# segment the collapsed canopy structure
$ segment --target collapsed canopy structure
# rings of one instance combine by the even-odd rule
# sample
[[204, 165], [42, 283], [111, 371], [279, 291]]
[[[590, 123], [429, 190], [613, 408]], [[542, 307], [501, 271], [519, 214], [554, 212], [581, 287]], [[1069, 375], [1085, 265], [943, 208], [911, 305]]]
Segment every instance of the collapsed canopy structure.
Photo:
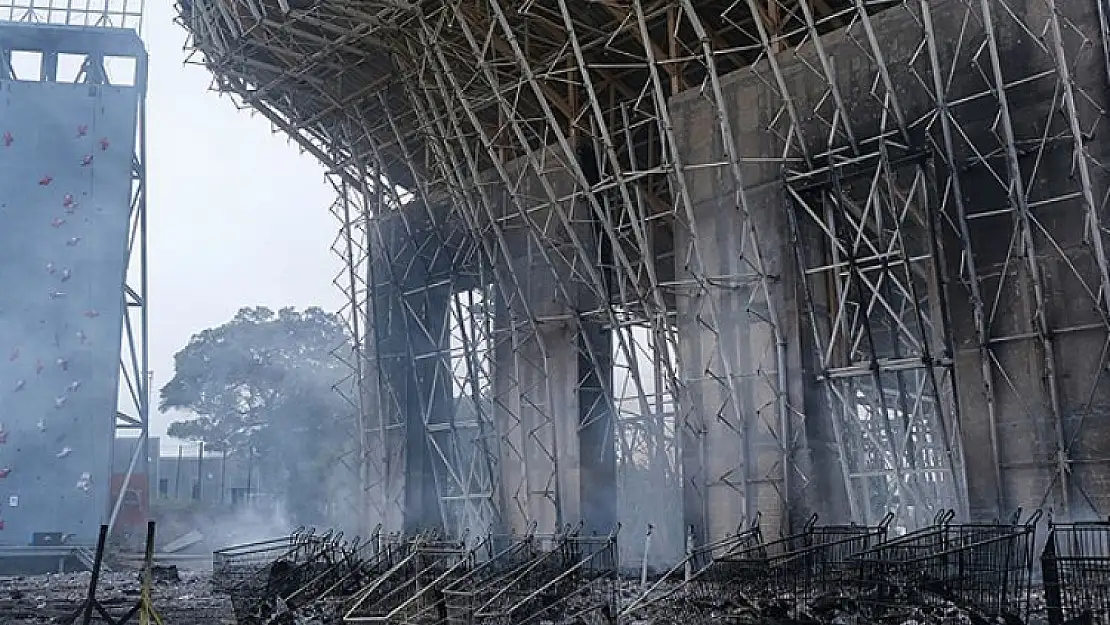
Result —
[[764, 528], [795, 526], [815, 510], [825, 518], [875, 524], [889, 509], [903, 528], [925, 526], [941, 507], [980, 519], [1047, 504], [1074, 516], [1107, 511], [1107, 352], [1110, 276], [1104, 249], [1107, 62], [1103, 4], [1028, 0], [667, 0], [527, 1], [187, 0], [179, 8], [193, 51], [216, 77], [216, 86], [264, 115], [329, 167], [336, 183], [351, 327], [357, 338], [351, 399], [361, 418], [363, 511], [397, 528], [557, 527], [581, 519], [594, 530], [655, 524], [660, 541], [679, 551], [686, 526], [701, 539], [719, 538], [762, 512]]

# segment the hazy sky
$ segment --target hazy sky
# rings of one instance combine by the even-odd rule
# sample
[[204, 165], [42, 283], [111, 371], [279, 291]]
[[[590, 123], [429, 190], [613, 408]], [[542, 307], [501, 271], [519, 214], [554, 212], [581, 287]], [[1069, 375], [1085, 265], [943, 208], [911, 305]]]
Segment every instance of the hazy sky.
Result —
[[[143, 35], [150, 55], [148, 106], [148, 163], [150, 351], [154, 395], [173, 376], [173, 356], [193, 334], [229, 320], [239, 308], [253, 305], [340, 308], [342, 294], [331, 282], [342, 266], [330, 250], [339, 225], [329, 211], [334, 196], [317, 161], [271, 130], [266, 118], [236, 108], [230, 98], [208, 91], [212, 75], [202, 66], [184, 65], [186, 32], [173, 22], [172, 2], [148, 1]], [[162, 435], [171, 418], [153, 414], [151, 435]]]

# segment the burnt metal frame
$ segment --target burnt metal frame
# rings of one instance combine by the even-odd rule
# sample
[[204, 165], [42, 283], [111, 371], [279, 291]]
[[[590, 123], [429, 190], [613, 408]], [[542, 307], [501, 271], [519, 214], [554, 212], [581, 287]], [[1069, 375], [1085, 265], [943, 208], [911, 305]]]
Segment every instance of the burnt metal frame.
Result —
[[[417, 201], [425, 206], [448, 203], [495, 279], [497, 299], [520, 313], [490, 344], [509, 349], [519, 402], [504, 409], [526, 436], [500, 436], [497, 462], [528, 465], [529, 479], [465, 495], [499, 515], [528, 520], [559, 514], [561, 494], [553, 489], [559, 469], [549, 389], [530, 380], [549, 376], [542, 324], [648, 325], [658, 336], [674, 336], [676, 298], [689, 303], [709, 355], [690, 363], [677, 340], [656, 340], [649, 350], [666, 368], [665, 383], [677, 404], [675, 447], [681, 445], [687, 509], [717, 517], [716, 492], [752, 518], [757, 502], [786, 504], [813, 479], [794, 454], [804, 446], [804, 410], [787, 396], [787, 338], [751, 205], [746, 169], [770, 162], [782, 169], [787, 200], [812, 177], [871, 158], [879, 162], [862, 206], [915, 189], [936, 229], [927, 259], [896, 258], [946, 272], [922, 283], [943, 290], [892, 297], [863, 283], [868, 308], [907, 312], [900, 342], [929, 341], [930, 351], [900, 373], [924, 384], [881, 384], [872, 401], [911, 407], [900, 410], [945, 456], [932, 470], [949, 476], [943, 504], [968, 512], [960, 403], [950, 371], [967, 350], [954, 345], [945, 294], [971, 301], [975, 357], [982, 373], [996, 512], [1012, 508], [1008, 474], [1028, 470], [1051, 476], [1043, 497], [1068, 508], [1072, 494], [1084, 492], [1073, 468], [1099, 461], [1074, 451], [1092, 403], [1061, 407], [1057, 343], [1064, 334], [1087, 333], [1104, 344], [1095, 373], [1080, 383], [1091, 397], [1104, 383], [1110, 335], [1110, 270], [1105, 259], [1103, 166], [1085, 144], [1103, 110], [1097, 93], [1074, 79], [1080, 62], [1105, 43], [1105, 18], [1077, 24], [1056, 0], [1045, 0], [1045, 10], [1026, 13], [1001, 0], [833, 1], [823, 6], [779, 0], [739, 0], [731, 3], [633, 0], [620, 7], [482, 1], [345, 3], [323, 0], [305, 12], [273, 0], [224, 0], [190, 4], [181, 11], [194, 58], [214, 71], [217, 89], [235, 94], [325, 163], [346, 186], [344, 232], [355, 233], [348, 290], [358, 315], [364, 458], [379, 467], [367, 482], [386, 522], [401, 515], [403, 489], [395, 433], [405, 425], [397, 410], [386, 410], [372, 334], [369, 291], [388, 288], [388, 278], [366, 278], [377, 219]], [[1006, 330], [998, 317], [1011, 292], [993, 285], [973, 223], [990, 215], [972, 212], [964, 197], [970, 167], [989, 178], [1002, 194], [1014, 237], [1001, 273], [1022, 272], [1036, 299], [1030, 332]], [[1029, 403], [1000, 351], [1013, 343], [1037, 353], [1055, 439], [1053, 458], [1024, 464], [999, 434], [999, 402]], [[706, 265], [691, 186], [707, 170], [734, 189], [724, 203], [735, 212], [741, 242], [736, 275], [718, 276]], [[514, 270], [509, 233], [525, 238], [533, 262], [568, 264], [569, 275], [554, 275], [556, 297], [570, 303], [569, 288], [582, 288], [603, 303], [584, 311], [549, 316], [527, 297], [527, 279]], [[747, 311], [757, 311], [774, 344], [750, 372], [732, 359], [717, 298], [748, 285]], [[1097, 323], [1054, 324], [1046, 307], [1042, 264], [1047, 255], [1062, 262], [1099, 315]], [[896, 365], [860, 351], [838, 364], [821, 355], [821, 383], [838, 427], [861, 420], [837, 380], [863, 380]], [[769, 148], [740, 143], [724, 74], [742, 67], [761, 84]], [[886, 459], [876, 471], [911, 500], [905, 444], [887, 435], [866, 451], [843, 439], [837, 443], [846, 484], [864, 478], [865, 452]], [[690, 160], [680, 151], [672, 98], [683, 91], [715, 114], [703, 139], [716, 145], [713, 157]], [[1051, 205], [1083, 216], [1094, 271], [1080, 271], [1036, 213]], [[1074, 154], [1072, 187], [1049, 198], [1030, 195], [1037, 173], [1018, 154], [1042, 155], [1054, 145], [1069, 145]], [[1061, 115], [1015, 130], [1014, 99], [1048, 84]], [[834, 39], [848, 43], [872, 87], [852, 102], [829, 51]], [[1027, 37], [1033, 60], [1023, 75], [1003, 76], [1001, 31]], [[830, 250], [843, 244], [804, 200], [786, 214]], [[856, 223], [857, 247], [906, 255], [906, 230], [878, 234]], [[744, 458], [708, 465], [759, 436], [773, 441], [779, 461], [756, 466]], [[892, 152], [930, 151], [933, 162], [904, 187], [890, 166]], [[993, 141], [971, 136], [971, 106], [985, 101], [994, 113]], [[575, 227], [589, 215], [613, 256], [604, 266]], [[902, 16], [901, 57], [878, 23], [881, 8]], [[753, 416], [738, 400], [751, 380], [770, 401]], [[716, 388], [720, 401], [697, 411], [690, 405], [693, 384]], [[586, 175], [576, 151], [583, 143], [594, 146], [599, 180]], [[961, 15], [966, 27], [938, 34], [935, 23], [942, 12]], [[837, 336], [861, 338], [866, 325], [841, 316]], [[615, 345], [628, 363], [641, 346], [616, 332]], [[859, 489], [849, 489], [852, 508], [861, 520], [871, 503]], [[662, 276], [654, 257], [685, 267], [683, 278]], [[953, 81], [968, 76], [982, 78], [977, 92], [956, 92]], [[928, 99], [927, 111], [914, 112], [902, 87]], [[642, 431], [618, 419], [617, 435], [628, 441]], [[860, 122], [860, 106], [879, 111], [877, 125]], [[905, 513], [897, 524], [913, 528], [927, 512]], [[801, 82], [818, 86], [815, 97], [793, 91]], [[817, 327], [808, 331], [827, 347], [832, 335]], [[832, 267], [822, 269], [831, 288], [841, 281]], [[687, 235], [682, 248], [666, 242], [675, 232]], [[636, 393], [651, 415], [646, 383]], [[586, 344], [584, 358], [609, 356]], [[816, 304], [812, 290], [801, 297], [810, 312]], [[604, 388], [603, 401], [617, 405], [614, 389]], [[720, 424], [721, 436], [708, 437], [707, 426]], [[462, 469], [441, 474], [440, 488]], [[798, 270], [819, 269], [801, 259]], [[940, 260], [958, 249], [954, 264]], [[330, 55], [344, 63], [319, 63]]]

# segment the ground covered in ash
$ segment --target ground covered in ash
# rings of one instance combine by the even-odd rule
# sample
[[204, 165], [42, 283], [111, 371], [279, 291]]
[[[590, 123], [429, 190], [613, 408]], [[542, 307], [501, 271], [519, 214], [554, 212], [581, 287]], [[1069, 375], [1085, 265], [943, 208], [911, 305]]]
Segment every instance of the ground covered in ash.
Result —
[[[628, 625], [1046, 625], [1043, 594], [1035, 589], [1031, 597], [1029, 618], [1023, 622], [998, 618], [984, 618], [971, 611], [944, 604], [925, 606], [906, 605], [878, 619], [864, 617], [856, 600], [838, 593], [804, 600], [783, 596], [744, 597], [739, 601], [724, 601], [712, 596], [695, 598], [676, 593], [669, 600], [637, 610], [621, 619]], [[0, 577], [0, 625], [54, 625], [78, 623], [91, 575], [83, 573], [12, 577]], [[167, 625], [236, 625], [229, 595], [213, 591], [209, 572], [183, 571], [175, 574], [154, 576], [162, 579], [153, 585], [154, 606]], [[140, 598], [139, 574], [132, 572], [102, 573], [97, 597], [116, 618], [128, 611]], [[339, 619], [323, 617], [333, 607], [322, 602], [308, 607], [289, 622], [310, 623], [336, 623]], [[633, 603], [641, 591], [638, 583], [623, 579], [617, 592], [623, 606]], [[558, 625], [551, 621], [539, 621], [544, 625]], [[586, 602], [596, 604], [597, 596]]]
[[[18, 577], [0, 577], [0, 625], [41, 625], [70, 624], [81, 608], [88, 589], [90, 573], [60, 574]], [[167, 625], [232, 625], [236, 624], [228, 596], [212, 593], [208, 573], [180, 571], [180, 581], [160, 582], [153, 585], [153, 604]], [[139, 599], [141, 586], [137, 572], [102, 573], [97, 597], [111, 614], [118, 617], [135, 605]], [[138, 623], [137, 617], [130, 622]]]

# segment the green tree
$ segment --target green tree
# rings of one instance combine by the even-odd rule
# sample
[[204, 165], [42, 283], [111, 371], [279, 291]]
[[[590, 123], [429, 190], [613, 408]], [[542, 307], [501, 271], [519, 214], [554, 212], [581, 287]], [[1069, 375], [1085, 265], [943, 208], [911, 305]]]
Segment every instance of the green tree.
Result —
[[281, 487], [294, 522], [318, 522], [327, 496], [324, 485], [335, 463], [351, 444], [353, 420], [351, 408], [333, 388], [348, 374], [335, 354], [341, 349], [349, 350], [350, 339], [339, 317], [314, 307], [301, 312], [285, 307], [276, 313], [263, 307], [241, 309], [230, 322], [194, 335], [187, 346], [175, 355], [175, 375], [160, 391], [160, 410], [179, 409], [191, 415], [170, 425], [170, 436], [205, 443], [206, 448], [242, 456], [250, 454], [264, 483]]

